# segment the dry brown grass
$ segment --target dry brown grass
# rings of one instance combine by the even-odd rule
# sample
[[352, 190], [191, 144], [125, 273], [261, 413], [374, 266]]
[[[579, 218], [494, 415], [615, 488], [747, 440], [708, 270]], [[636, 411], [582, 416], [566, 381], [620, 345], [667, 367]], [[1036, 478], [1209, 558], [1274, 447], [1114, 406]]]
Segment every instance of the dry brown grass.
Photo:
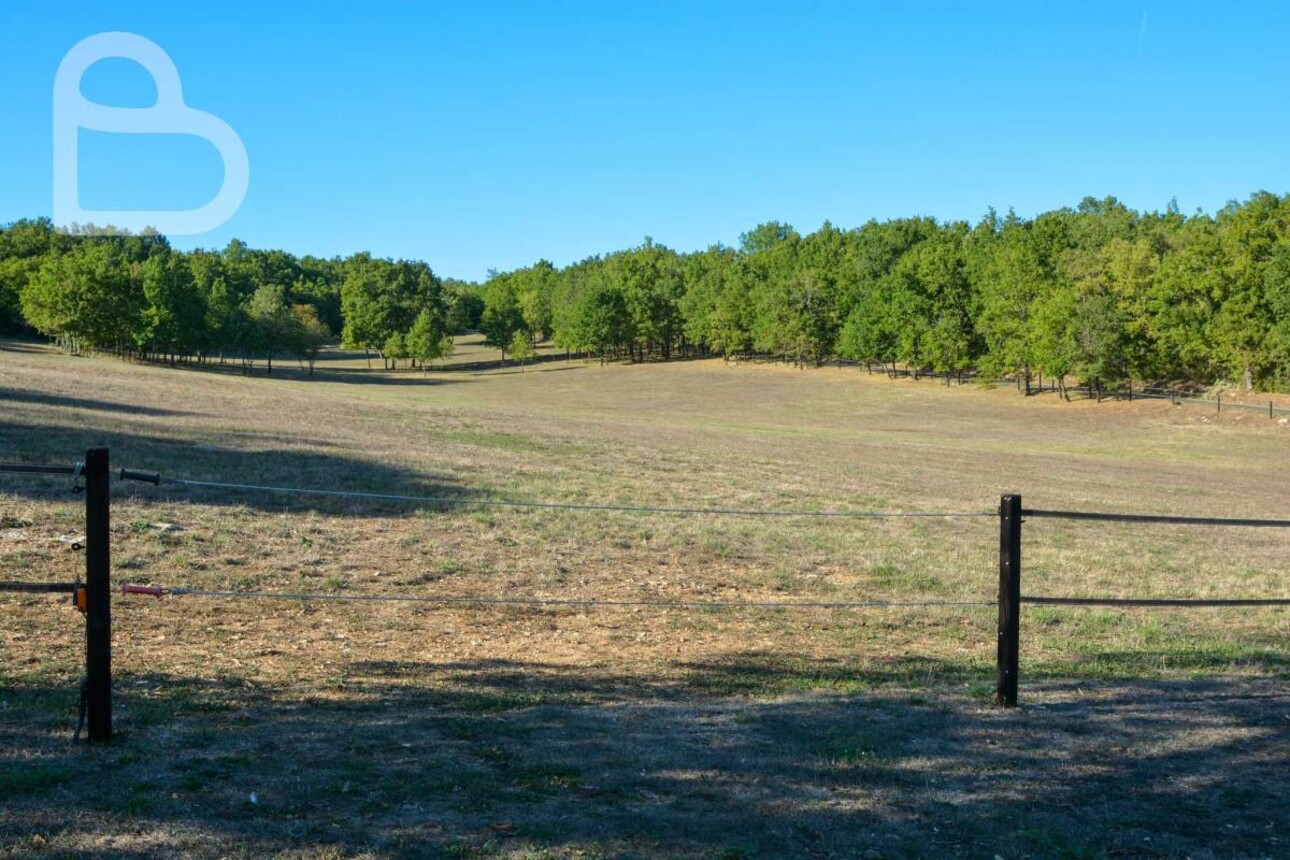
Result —
[[[493, 607], [184, 598], [115, 602], [121, 743], [103, 751], [65, 749], [82, 633], [77, 616], [52, 598], [7, 598], [0, 654], [0, 789], [14, 795], [0, 813], [0, 853], [98, 853], [104, 856], [856, 856], [1273, 856], [1285, 853], [1280, 811], [1286, 798], [1286, 611], [1024, 610], [1021, 713], [1000, 714], [986, 704], [993, 666], [991, 607], [860, 611]], [[110, 444], [114, 463], [179, 477], [471, 498], [727, 507], [987, 511], [1012, 490], [1031, 506], [1252, 517], [1287, 515], [1287, 427], [1251, 412], [1211, 413], [1161, 402], [1096, 404], [866, 376], [864, 371], [691, 363], [610, 367], [548, 359], [519, 372], [468, 343], [445, 372], [367, 372], [360, 357], [333, 355], [315, 379], [145, 367], [0, 346], [0, 461], [67, 461], [92, 444]], [[123, 485], [113, 503], [115, 578], [178, 586], [334, 593], [688, 600], [990, 600], [998, 526], [991, 518], [887, 521], [766, 519], [449, 507]], [[1281, 532], [1032, 522], [1026, 525], [1025, 586], [1033, 594], [1284, 596], [1288, 535]], [[80, 562], [56, 538], [79, 529], [77, 502], [61, 481], [4, 479], [0, 514], [21, 526], [0, 531], [0, 576], [66, 579]]]

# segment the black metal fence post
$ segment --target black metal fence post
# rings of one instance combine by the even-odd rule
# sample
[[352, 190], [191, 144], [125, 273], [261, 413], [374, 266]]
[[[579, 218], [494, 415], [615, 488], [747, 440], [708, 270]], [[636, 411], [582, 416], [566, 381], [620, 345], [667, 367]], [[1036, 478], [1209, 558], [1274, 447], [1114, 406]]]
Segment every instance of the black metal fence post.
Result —
[[1019, 654], [1021, 547], [1021, 495], [1002, 495], [999, 511], [1000, 532], [997, 671], [995, 703], [1007, 707], [1015, 707], [1017, 703]]
[[112, 729], [110, 541], [110, 492], [109, 451], [106, 447], [87, 450], [83, 471], [86, 507], [86, 673], [85, 702], [89, 741], [103, 743], [111, 741]]

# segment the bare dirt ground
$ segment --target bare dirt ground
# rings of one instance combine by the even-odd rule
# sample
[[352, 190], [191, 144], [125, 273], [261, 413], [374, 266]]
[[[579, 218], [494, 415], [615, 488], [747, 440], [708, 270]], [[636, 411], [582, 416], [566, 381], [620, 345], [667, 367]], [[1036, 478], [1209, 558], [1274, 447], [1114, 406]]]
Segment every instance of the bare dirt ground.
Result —
[[[114, 600], [118, 741], [108, 748], [70, 747], [84, 626], [61, 598], [4, 596], [0, 657], [0, 856], [647, 857], [1290, 857], [1285, 823], [1290, 745], [1286, 610], [1024, 609], [1021, 709], [992, 707], [994, 608], [984, 605], [843, 610], [464, 605], [182, 597]], [[604, 367], [550, 356], [521, 371], [469, 342], [443, 371], [369, 372], [361, 356], [331, 355], [314, 379], [275, 368], [275, 378], [69, 358], [29, 344], [0, 344], [0, 462], [70, 462], [92, 444], [110, 444], [114, 463], [182, 478], [446, 497], [661, 506], [989, 513], [1007, 491], [1036, 507], [1253, 517], [1287, 517], [1290, 428], [1253, 411], [1216, 413], [1162, 402], [1061, 403], [1057, 397], [871, 377], [861, 371], [690, 363]], [[996, 584], [997, 521], [989, 516], [896, 520], [685, 516], [364, 501], [183, 487], [118, 485], [113, 505], [114, 578], [180, 587], [357, 596], [516, 597], [682, 601], [992, 601]], [[1284, 596], [1290, 535], [1280, 531], [1038, 522], [1026, 523], [1023, 586], [1029, 593], [1130, 596]], [[58, 539], [80, 533], [81, 513], [64, 480], [4, 477], [0, 490], [0, 579], [69, 579], [84, 561]]]

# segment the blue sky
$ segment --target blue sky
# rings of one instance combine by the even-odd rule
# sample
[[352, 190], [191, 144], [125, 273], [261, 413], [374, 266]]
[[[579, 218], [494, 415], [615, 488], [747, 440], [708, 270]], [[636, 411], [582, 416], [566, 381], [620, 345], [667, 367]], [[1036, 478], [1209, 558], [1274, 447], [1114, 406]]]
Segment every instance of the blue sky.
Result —
[[[545, 257], [560, 265], [652, 238], [682, 251], [737, 241], [739, 233], [765, 220], [784, 220], [807, 232], [827, 219], [841, 226], [915, 214], [974, 220], [989, 207], [1029, 214], [1112, 193], [1135, 208], [1160, 209], [1175, 197], [1184, 211], [1212, 210], [1260, 189], [1290, 191], [1290, 5], [1137, 2], [1050, 4], [748, 2], [426, 3], [52, 3], [0, 5], [0, 222], [52, 213], [51, 94], [58, 61], [81, 38], [107, 30], [135, 32], [158, 43], [178, 65], [188, 105], [223, 117], [246, 143], [252, 176], [245, 202], [228, 224], [200, 236], [175, 238], [177, 247], [221, 246], [234, 236], [256, 246], [327, 256], [357, 251], [427, 260], [440, 275], [475, 279]], [[214, 148], [191, 136], [81, 133], [81, 200], [87, 208], [186, 208], [204, 203], [221, 185], [222, 165]], [[105, 60], [81, 81], [84, 96], [103, 104], [144, 107], [155, 97], [148, 74], [125, 60]]]

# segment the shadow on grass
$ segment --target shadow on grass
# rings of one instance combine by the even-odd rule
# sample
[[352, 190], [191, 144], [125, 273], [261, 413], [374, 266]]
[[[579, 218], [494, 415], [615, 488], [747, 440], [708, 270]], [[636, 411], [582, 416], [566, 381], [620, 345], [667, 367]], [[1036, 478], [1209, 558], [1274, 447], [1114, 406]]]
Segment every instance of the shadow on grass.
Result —
[[407, 370], [393, 371], [377, 369], [368, 370], [361, 368], [325, 368], [320, 366], [312, 377], [316, 381], [358, 385], [401, 386], [430, 388], [448, 385], [472, 383], [476, 380], [465, 378], [456, 378], [446, 379], [443, 375], [452, 373], [452, 368], [444, 369], [431, 368], [427, 375], [419, 370]]
[[[203, 362], [181, 361], [118, 359], [124, 363], [134, 363], [147, 367], [201, 375], [247, 378], [433, 387], [472, 382], [468, 379], [429, 378], [419, 370], [393, 371], [379, 367], [336, 367], [334, 363], [364, 358], [362, 353], [350, 353], [333, 350], [323, 352], [311, 373], [303, 363], [292, 360], [284, 361], [277, 357], [271, 369], [261, 358], [249, 367], [236, 357], [222, 361], [212, 358]], [[143, 415], [182, 415], [195, 413], [156, 411], [126, 405], [90, 400], [66, 403], [27, 398], [25, 392], [14, 392], [31, 401], [93, 409], [105, 409]], [[81, 360], [82, 356], [65, 353], [55, 347], [43, 344], [0, 340], [0, 351], [57, 357], [69, 362]], [[431, 373], [451, 372], [453, 365], [445, 369], [431, 369]], [[0, 402], [9, 391], [0, 391]]]
[[14, 335], [7, 335], [0, 338], [0, 352], [10, 352], [28, 354], [46, 354], [55, 349], [42, 340], [32, 339]]
[[[465, 371], [475, 372], [508, 369], [512, 369], [519, 373], [520, 364], [514, 360], [510, 359], [503, 360], [499, 357], [495, 359], [487, 359], [457, 362], [449, 365], [444, 372]], [[523, 363], [527, 367], [539, 366], [581, 359], [572, 359], [563, 354], [536, 355]]]
[[[853, 857], [985, 856], [1277, 856], [1283, 854], [1287, 773], [1286, 691], [1276, 683], [1231, 679], [1044, 685], [1028, 692], [1029, 708], [1001, 712], [950, 683], [912, 689], [891, 683], [932, 673], [951, 679], [958, 670], [934, 661], [892, 662], [851, 678], [851, 693], [826, 692], [832, 667], [750, 653], [725, 663], [677, 664], [655, 679], [532, 662], [358, 663], [345, 666], [325, 689], [292, 689], [235, 677], [203, 681], [156, 674], [119, 678], [120, 739], [109, 748], [66, 751], [73, 692], [10, 678], [0, 689], [0, 785], [10, 799], [0, 817], [0, 844], [24, 845], [39, 834], [53, 851], [128, 857], [138, 841], [143, 853], [262, 856], [287, 851], [382, 856]], [[756, 694], [732, 678], [757, 677]]]
[[[26, 424], [0, 416], [0, 462], [35, 464], [68, 464], [81, 460], [89, 447], [108, 446], [114, 475], [122, 468], [158, 472], [166, 479], [176, 478], [207, 482], [320, 489], [418, 497], [468, 499], [473, 495], [457, 482], [443, 476], [427, 477], [386, 463], [367, 461], [326, 451], [327, 446], [310, 439], [308, 447], [282, 447], [293, 442], [289, 437], [267, 440], [259, 435], [246, 440], [251, 444], [277, 443], [275, 447], [250, 450], [235, 444], [241, 439], [231, 437], [228, 445], [202, 445], [154, 434], [45, 424]], [[157, 502], [177, 501], [275, 511], [312, 511], [337, 515], [365, 516], [421, 510], [456, 510], [459, 506], [424, 502], [341, 498], [320, 495], [212, 488], [166, 484], [159, 486], [113, 480], [116, 497], [131, 495]], [[0, 491], [21, 497], [46, 499], [62, 496], [72, 498], [70, 477], [0, 475]]]
[[1190, 649], [1183, 644], [1162, 651], [1149, 646], [1143, 650], [1093, 650], [1083, 654], [1074, 653], [1066, 659], [1023, 669], [1023, 674], [1045, 679], [1070, 677], [1077, 673], [1086, 677], [1113, 679], [1161, 672], [1216, 673], [1233, 672], [1252, 668], [1262, 673], [1276, 674], [1284, 678], [1290, 678], [1290, 654], [1274, 629], [1264, 634], [1245, 634], [1240, 646], [1218, 643]]
[[204, 413], [168, 409], [94, 399], [81, 398], [8, 388], [0, 388], [0, 409], [7, 409], [13, 404], [21, 403], [80, 409], [149, 417], [188, 417], [201, 415]]

